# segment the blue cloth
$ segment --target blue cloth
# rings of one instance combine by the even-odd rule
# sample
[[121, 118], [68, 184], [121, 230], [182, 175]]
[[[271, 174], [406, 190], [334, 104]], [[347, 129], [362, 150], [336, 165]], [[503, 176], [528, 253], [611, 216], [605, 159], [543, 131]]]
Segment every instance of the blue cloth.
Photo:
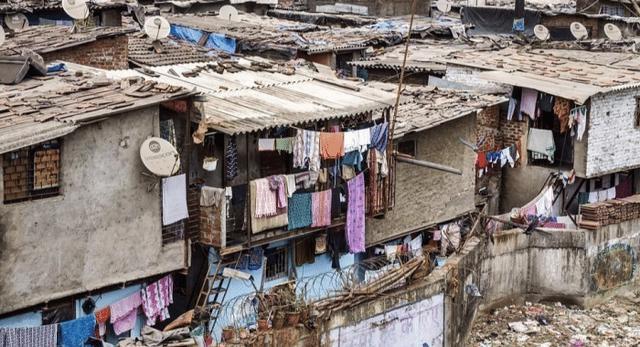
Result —
[[291, 198], [288, 201], [288, 230], [292, 230], [307, 227], [312, 224], [312, 195], [309, 193], [303, 193], [299, 194], [293, 194]]
[[230, 53], [235, 53], [237, 46], [235, 38], [230, 38], [220, 34], [210, 33], [208, 38], [205, 44], [205, 47], [218, 49]]
[[374, 148], [381, 152], [383, 152], [386, 150], [388, 138], [388, 123], [384, 121], [383, 123], [376, 125], [371, 128], [371, 143], [370, 148]]
[[354, 150], [345, 154], [343, 158], [342, 164], [356, 167], [359, 172], [361, 169], [361, 163], [363, 159], [362, 153], [358, 150]]
[[204, 36], [202, 31], [178, 25], [171, 25], [170, 34], [177, 39], [186, 41], [194, 43], [198, 43], [200, 39]]
[[64, 322], [59, 324], [59, 328], [60, 330], [58, 338], [58, 345], [62, 347], [83, 347], [88, 338], [94, 335], [96, 324], [95, 314], [92, 314], [87, 316], [79, 318], [75, 320]]
[[525, 30], [525, 23], [524, 18], [517, 18], [519, 19], [514, 19], [513, 26], [513, 31], [518, 32], [524, 32]]
[[60, 72], [66, 72], [67, 70], [67, 69], [64, 63], [58, 63], [56, 64], [52, 64], [47, 66], [47, 73]]

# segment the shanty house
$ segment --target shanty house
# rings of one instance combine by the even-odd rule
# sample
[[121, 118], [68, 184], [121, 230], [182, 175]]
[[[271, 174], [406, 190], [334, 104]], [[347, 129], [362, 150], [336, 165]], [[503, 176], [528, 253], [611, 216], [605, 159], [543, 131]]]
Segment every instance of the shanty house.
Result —
[[[16, 86], [0, 86], [0, 252], [0, 327], [46, 325], [79, 318], [92, 312], [92, 305], [85, 311], [85, 302], [90, 300], [98, 310], [139, 291], [142, 285], [163, 275], [185, 270], [189, 266], [184, 217], [170, 224], [166, 217], [177, 211], [167, 203], [169, 198], [179, 206], [181, 200], [186, 202], [186, 179], [168, 189], [168, 181], [150, 173], [141, 161], [141, 144], [150, 137], [164, 138], [183, 154], [186, 122], [190, 95], [188, 90], [138, 79], [110, 80], [75, 68], [72, 72], [25, 80]], [[180, 171], [188, 169], [188, 156], [180, 158]], [[128, 336], [130, 327], [119, 336]], [[110, 327], [106, 334], [114, 336]]]
[[[62, 7], [62, 1], [58, 0], [2, 0], [0, 3], [0, 14], [7, 15], [0, 19], [0, 20], [13, 21], [12, 26], [16, 26], [23, 27], [25, 17], [28, 21], [27, 25], [73, 25], [73, 19], [66, 14]], [[127, 10], [128, 5], [133, 5], [137, 6], [137, 2], [133, 0], [109, 0], [111, 1], [87, 2], [91, 12], [91, 19], [94, 24], [101, 26], [122, 26], [122, 12]]]

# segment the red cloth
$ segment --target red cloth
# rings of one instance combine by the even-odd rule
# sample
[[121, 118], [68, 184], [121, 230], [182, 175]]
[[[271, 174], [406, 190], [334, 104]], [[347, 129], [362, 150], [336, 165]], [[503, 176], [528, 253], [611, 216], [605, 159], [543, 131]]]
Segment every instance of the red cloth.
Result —
[[618, 184], [615, 188], [616, 190], [616, 199], [623, 198], [633, 195], [633, 190], [631, 176], [629, 176]]
[[110, 316], [110, 307], [108, 306], [104, 308], [95, 312], [95, 316], [98, 327], [96, 330], [96, 336], [100, 337], [104, 335], [106, 330], [106, 324], [109, 320]]
[[483, 151], [481, 151], [477, 153], [476, 163], [476, 167], [479, 169], [483, 169], [487, 167], [486, 153]]

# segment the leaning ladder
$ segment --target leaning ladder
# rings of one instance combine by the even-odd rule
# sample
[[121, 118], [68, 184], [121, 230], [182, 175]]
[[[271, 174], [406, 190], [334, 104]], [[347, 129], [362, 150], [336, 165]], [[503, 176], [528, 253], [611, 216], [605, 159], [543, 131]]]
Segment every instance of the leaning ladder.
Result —
[[[204, 280], [196, 302], [196, 308], [209, 312], [212, 323], [210, 330], [211, 332], [215, 326], [220, 315], [222, 306], [226, 297], [230, 284], [231, 278], [224, 276], [223, 271], [224, 267], [229, 264], [221, 258], [216, 263], [209, 263], [206, 276]], [[236, 263], [236, 267], [242, 255], [243, 254], [239, 254]], [[211, 271], [215, 268], [215, 271]]]

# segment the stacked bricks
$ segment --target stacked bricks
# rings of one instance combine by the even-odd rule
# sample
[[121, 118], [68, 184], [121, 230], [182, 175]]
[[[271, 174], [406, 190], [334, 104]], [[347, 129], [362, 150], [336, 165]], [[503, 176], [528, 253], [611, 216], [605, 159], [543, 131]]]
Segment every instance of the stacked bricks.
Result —
[[108, 70], [128, 69], [128, 37], [125, 35], [105, 38], [99, 38], [95, 41], [80, 46], [76, 46], [49, 53], [42, 54], [44, 61], [49, 62], [57, 60], [61, 60]]
[[34, 155], [34, 175], [33, 188], [37, 190], [38, 189], [50, 188], [59, 186], [60, 162], [60, 149], [48, 149], [35, 152]]
[[25, 148], [11, 153], [4, 154], [2, 163], [3, 171], [4, 197], [5, 202], [23, 199], [29, 197], [28, 175], [29, 155], [29, 149]]

